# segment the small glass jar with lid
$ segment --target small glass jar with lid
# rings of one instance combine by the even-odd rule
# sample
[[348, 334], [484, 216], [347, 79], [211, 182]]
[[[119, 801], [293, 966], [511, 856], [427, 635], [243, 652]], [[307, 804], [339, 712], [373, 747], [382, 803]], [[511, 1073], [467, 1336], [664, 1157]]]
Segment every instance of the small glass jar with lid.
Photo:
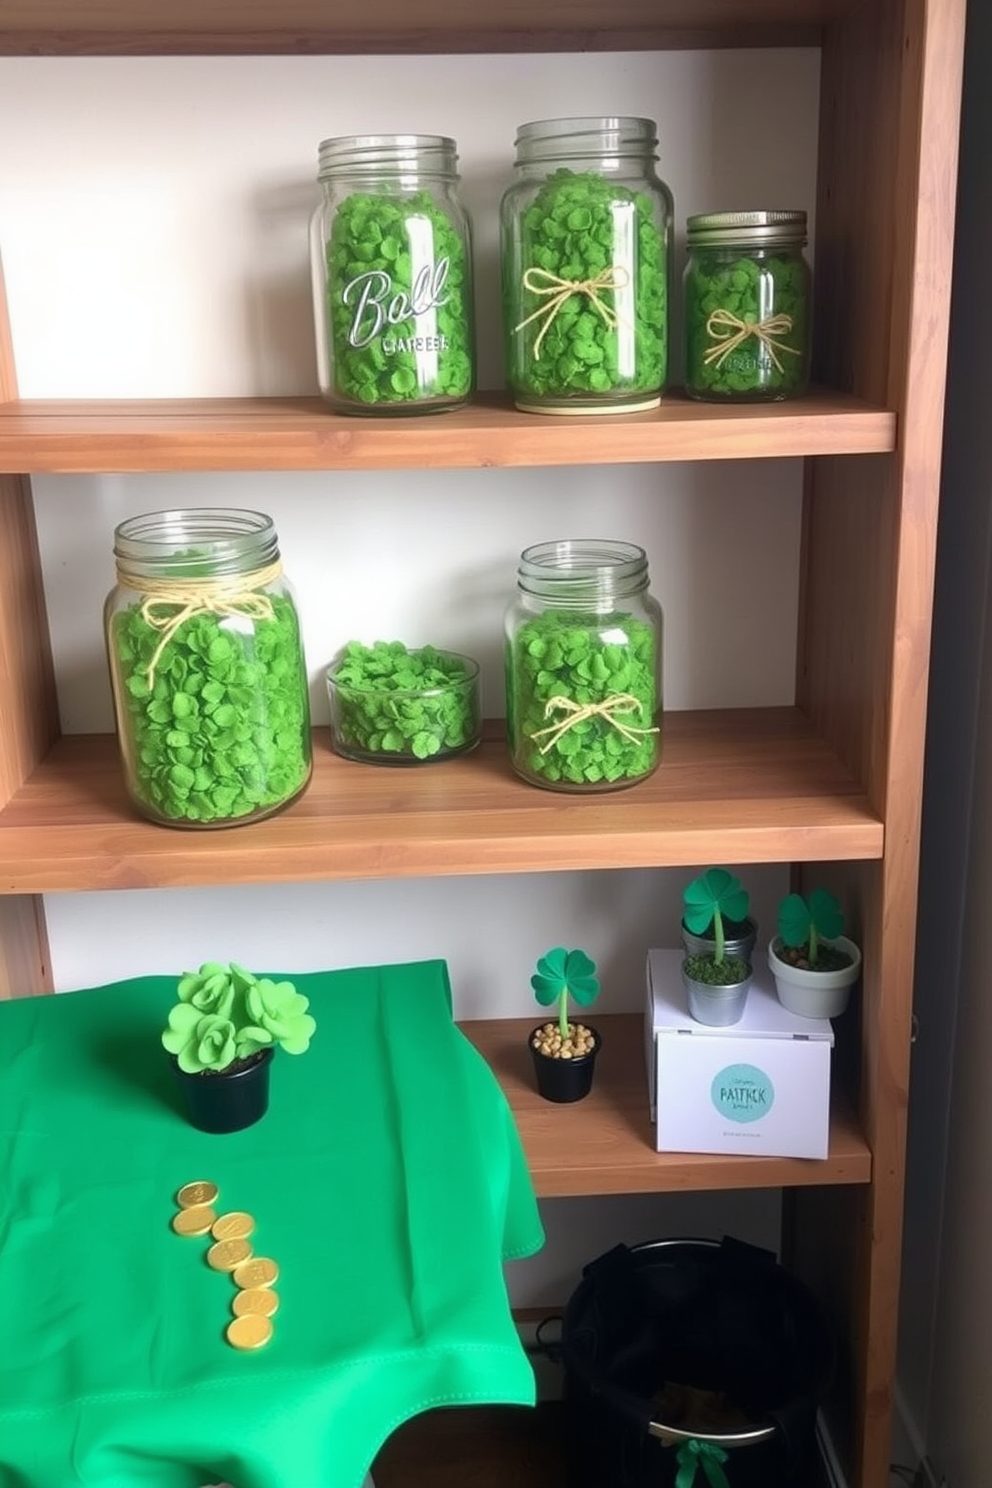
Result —
[[501, 264], [507, 380], [518, 408], [544, 414], [595, 414], [643, 411], [657, 406], [667, 381], [672, 193], [655, 173], [657, 133], [653, 120], [621, 117], [578, 117], [525, 123], [516, 133], [515, 183], [505, 192], [501, 205]]
[[686, 393], [702, 401], [772, 401], [801, 396], [808, 388], [810, 353], [811, 274], [803, 252], [807, 239], [807, 213], [797, 210], [760, 210], [699, 214], [687, 220], [687, 262], [684, 276]]
[[319, 147], [319, 180], [323, 197], [311, 219], [311, 259], [319, 385], [324, 397], [338, 412], [373, 415], [424, 414], [464, 405], [474, 388], [474, 350], [470, 223], [459, 200], [456, 144], [450, 137], [427, 135], [365, 135], [326, 139]]
[[586, 539], [543, 542], [523, 550], [518, 566], [518, 594], [506, 613], [505, 654], [508, 743], [514, 770], [533, 785], [566, 792], [600, 792], [631, 786], [653, 774], [661, 758], [663, 616], [661, 608], [649, 591], [648, 559], [642, 548], [625, 542]]
[[274, 813], [303, 791], [311, 772], [308, 686], [298, 613], [290, 586], [284, 578], [275, 528], [266, 514], [241, 510], [191, 509], [155, 512], [127, 519], [115, 531], [116, 584], [105, 604], [105, 631], [119, 742], [128, 793], [139, 812], [154, 822], [175, 827], [214, 828], [250, 822]]

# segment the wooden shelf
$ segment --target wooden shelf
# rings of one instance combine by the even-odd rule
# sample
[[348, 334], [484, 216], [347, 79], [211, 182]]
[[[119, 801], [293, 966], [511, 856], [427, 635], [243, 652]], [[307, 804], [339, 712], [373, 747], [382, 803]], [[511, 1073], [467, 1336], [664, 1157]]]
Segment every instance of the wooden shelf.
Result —
[[592, 1093], [579, 1103], [560, 1106], [548, 1103], [537, 1094], [525, 1036], [539, 1019], [467, 1022], [461, 1028], [487, 1060], [505, 1090], [517, 1122], [536, 1192], [543, 1198], [659, 1192], [769, 1188], [833, 1184], [867, 1184], [871, 1178], [871, 1155], [852, 1113], [836, 1092], [831, 1115], [829, 1154], [825, 1160], [656, 1152], [649, 1115], [643, 1022], [639, 1014], [597, 1015], [594, 1020], [603, 1037]]
[[598, 0], [547, 0], [537, 8], [528, 0], [505, 0], [498, 6], [471, 0], [363, 0], [282, 0], [277, 7], [264, 0], [45, 0], [4, 0], [0, 21], [0, 54], [106, 55], [284, 53], [391, 53], [622, 49], [668, 46], [817, 45], [825, 23], [842, 8], [844, 0], [749, 0], [743, 20], [741, 0], [612, 0], [606, 10]]
[[0, 894], [219, 884], [688, 865], [715, 860], [763, 862], [871, 859], [882, 856], [883, 826], [861, 790], [797, 709], [781, 708], [675, 713], [665, 717], [664, 761], [654, 777], [629, 790], [585, 796], [544, 791], [520, 782], [510, 767], [499, 723], [490, 725], [481, 748], [459, 759], [411, 768], [358, 765], [332, 754], [326, 730], [315, 730], [315, 774], [305, 794], [289, 808], [262, 823], [217, 831], [176, 831], [137, 819], [124, 794], [114, 736], [71, 736], [61, 739], [0, 815]]
[[892, 412], [842, 393], [818, 389], [802, 400], [770, 404], [721, 406], [695, 402], [678, 393], [667, 394], [659, 410], [637, 415], [561, 419], [518, 412], [502, 394], [481, 395], [471, 406], [431, 418], [361, 418], [336, 416], [317, 398], [262, 398], [133, 402], [13, 402], [0, 405], [0, 472], [65, 473], [177, 471], [297, 470], [510, 467], [885, 453], [896, 448], [896, 416]]

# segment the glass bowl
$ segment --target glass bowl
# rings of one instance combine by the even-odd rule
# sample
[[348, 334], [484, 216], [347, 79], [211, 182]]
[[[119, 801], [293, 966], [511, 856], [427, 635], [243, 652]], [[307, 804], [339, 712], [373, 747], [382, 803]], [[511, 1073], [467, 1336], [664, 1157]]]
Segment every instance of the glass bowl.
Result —
[[336, 753], [350, 760], [380, 764], [416, 765], [451, 758], [474, 749], [480, 738], [479, 666], [471, 657], [429, 646], [409, 650], [400, 642], [378, 642], [371, 647], [352, 641], [333, 660], [327, 673], [332, 745]]

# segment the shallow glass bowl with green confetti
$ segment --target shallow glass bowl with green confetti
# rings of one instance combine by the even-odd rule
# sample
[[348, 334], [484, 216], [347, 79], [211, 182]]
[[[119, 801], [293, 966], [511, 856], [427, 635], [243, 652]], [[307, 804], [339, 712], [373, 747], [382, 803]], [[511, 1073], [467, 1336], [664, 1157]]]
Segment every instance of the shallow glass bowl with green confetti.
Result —
[[403, 642], [377, 641], [371, 645], [352, 640], [336, 655], [327, 671], [332, 746], [338, 754], [350, 760], [378, 764], [414, 765], [450, 758], [475, 749], [480, 737], [479, 666], [471, 657], [427, 645], [410, 650]]

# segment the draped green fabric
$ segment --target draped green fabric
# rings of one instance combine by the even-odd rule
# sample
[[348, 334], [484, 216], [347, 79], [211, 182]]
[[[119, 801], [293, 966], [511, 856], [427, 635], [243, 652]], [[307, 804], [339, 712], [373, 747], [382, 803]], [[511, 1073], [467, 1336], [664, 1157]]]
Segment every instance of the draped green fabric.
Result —
[[[317, 1019], [317, 1033], [305, 1056], [275, 1053], [269, 1114], [250, 1130], [218, 1137], [187, 1125], [159, 1035], [174, 997], [176, 978], [141, 979], [56, 997], [23, 999], [0, 1006], [0, 1488], [188, 1488], [225, 1479], [241, 1488], [357, 1488], [381, 1443], [403, 1419], [434, 1405], [476, 1402], [534, 1403], [534, 1378], [509, 1314], [502, 1261], [538, 1250], [544, 1235], [511, 1112], [489, 1068], [452, 1022], [447, 968], [432, 962], [291, 976]], [[170, 1230], [178, 1187], [199, 1178], [219, 1184], [218, 1213], [243, 1208], [255, 1217], [254, 1253], [274, 1257], [281, 1271], [274, 1339], [260, 1352], [237, 1352], [224, 1339], [235, 1284], [205, 1263], [209, 1239], [182, 1239]]]

